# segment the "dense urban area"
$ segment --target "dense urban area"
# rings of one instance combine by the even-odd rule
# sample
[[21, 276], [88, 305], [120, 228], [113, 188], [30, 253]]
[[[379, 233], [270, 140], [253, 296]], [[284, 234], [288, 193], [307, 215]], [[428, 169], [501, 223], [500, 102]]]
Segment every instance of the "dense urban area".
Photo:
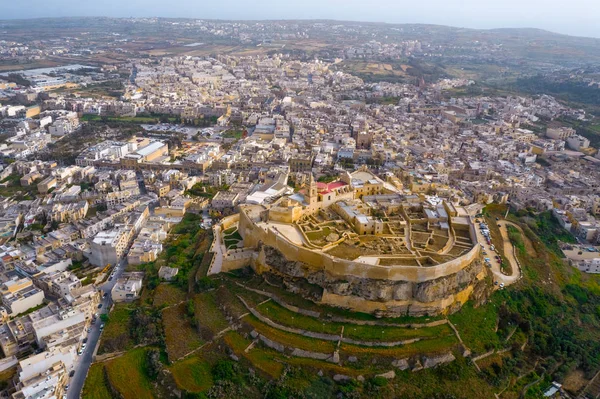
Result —
[[254, 22], [148, 18], [72, 18], [0, 22], [0, 397], [13, 399], [278, 398], [467, 398], [599, 398], [600, 391], [600, 41], [525, 29], [472, 30], [435, 26], [323, 21]]

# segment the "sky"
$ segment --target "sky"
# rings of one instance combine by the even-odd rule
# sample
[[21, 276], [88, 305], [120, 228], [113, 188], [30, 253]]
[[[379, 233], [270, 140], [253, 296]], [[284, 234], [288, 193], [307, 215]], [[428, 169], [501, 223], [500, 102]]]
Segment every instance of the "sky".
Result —
[[11, 0], [0, 0], [0, 19], [79, 16], [140, 17], [183, 17], [187, 18], [255, 20], [260, 19], [332, 19], [337, 20], [400, 23], [427, 23], [472, 28], [504, 28], [525, 27], [538, 28], [576, 36], [600, 37], [600, 25], [596, 22], [600, 14], [600, 1], [596, 0], [492, 0], [299, 0], [230, 0], [226, 1], [204, 0], [29, 0], [26, 7], [22, 2]]

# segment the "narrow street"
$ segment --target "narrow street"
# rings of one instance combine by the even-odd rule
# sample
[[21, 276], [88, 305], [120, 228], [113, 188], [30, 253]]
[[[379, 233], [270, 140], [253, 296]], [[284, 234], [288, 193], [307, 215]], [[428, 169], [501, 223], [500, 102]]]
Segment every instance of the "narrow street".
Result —
[[[97, 322], [90, 326], [91, 330], [89, 334], [86, 349], [79, 358], [75, 366], [75, 375], [69, 381], [69, 389], [67, 392], [67, 399], [79, 399], [81, 394], [86, 377], [93, 360], [93, 355], [101, 334], [100, 327], [103, 324], [99, 318]], [[110, 281], [108, 280], [97, 288], [102, 292], [110, 292], [125, 269], [126, 265], [126, 260], [121, 260], [113, 270], [115, 274]], [[102, 308], [98, 310], [98, 318], [101, 314], [108, 313], [112, 304], [112, 300], [110, 294], [101, 300]]]

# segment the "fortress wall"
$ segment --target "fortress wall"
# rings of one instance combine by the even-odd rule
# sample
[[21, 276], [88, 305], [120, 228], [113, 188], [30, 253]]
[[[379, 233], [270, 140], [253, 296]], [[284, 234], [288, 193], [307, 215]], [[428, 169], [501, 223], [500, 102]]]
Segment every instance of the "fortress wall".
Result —
[[475, 224], [471, 223], [469, 226], [469, 231], [472, 242], [475, 246], [479, 247]]
[[[477, 244], [466, 254], [450, 261], [439, 265], [426, 267], [412, 266], [389, 266], [373, 265], [337, 258], [319, 251], [315, 251], [296, 245], [266, 225], [266, 230], [256, 225], [242, 209], [239, 220], [240, 232], [244, 239], [244, 246], [249, 247], [258, 247], [259, 242], [275, 248], [285, 255], [287, 260], [302, 262], [315, 270], [323, 270], [333, 276], [352, 276], [364, 278], [385, 280], [417, 282], [432, 280], [457, 273], [479, 258], [480, 248]], [[475, 234], [473, 226], [471, 226], [471, 235]]]
[[316, 270], [323, 270], [333, 276], [343, 277], [348, 275], [363, 278], [400, 281], [421, 282], [455, 274], [466, 267], [479, 257], [479, 247], [475, 246], [465, 255], [440, 265], [427, 267], [409, 266], [387, 266], [373, 265], [337, 258], [324, 253], [297, 246], [270, 229], [266, 232], [258, 227], [259, 234], [252, 234], [265, 244], [275, 248], [285, 255], [286, 259], [301, 262]]
[[223, 256], [221, 270], [223, 272], [228, 272], [234, 270], [240, 269], [251, 265], [256, 252], [252, 250], [247, 250], [238, 249], [234, 250], [230, 250]]
[[[475, 237], [474, 246], [469, 252], [462, 256], [442, 264], [428, 267], [408, 266], [385, 266], [366, 264], [334, 257], [326, 253], [298, 245], [290, 241], [272, 225], [260, 222], [260, 209], [254, 208], [248, 216], [243, 208], [239, 218], [239, 230], [247, 247], [243, 250], [229, 251], [223, 258], [223, 271], [231, 270], [251, 264], [258, 274], [268, 272], [278, 274], [285, 278], [301, 278], [324, 289], [320, 299], [322, 303], [368, 313], [377, 313], [391, 316], [410, 315], [416, 316], [451, 313], [455, 311], [471, 298], [479, 302], [486, 291], [480, 289], [487, 272], [479, 260], [481, 247], [477, 245], [474, 226], [470, 225], [469, 230], [471, 237]], [[458, 228], [468, 228], [464, 225]]]
[[226, 217], [222, 219], [220, 223], [222, 227], [222, 231], [229, 229], [231, 227], [239, 222], [240, 218], [240, 213], [236, 213], [238, 214], [231, 215]]
[[454, 240], [452, 239], [453, 235], [455, 239], [455, 234], [454, 229], [451, 229], [448, 239], [446, 243], [438, 252], [439, 253], [445, 253], [450, 250], [453, 245], [454, 245]]

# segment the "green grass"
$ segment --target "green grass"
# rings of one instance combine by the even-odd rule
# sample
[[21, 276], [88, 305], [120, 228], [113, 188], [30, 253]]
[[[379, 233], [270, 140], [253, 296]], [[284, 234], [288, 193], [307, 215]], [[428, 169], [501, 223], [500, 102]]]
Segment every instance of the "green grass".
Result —
[[282, 362], [276, 361], [281, 359], [275, 351], [265, 350], [256, 347], [248, 352], [244, 350], [249, 346], [251, 342], [240, 335], [239, 333], [230, 331], [224, 335], [224, 342], [233, 350], [235, 354], [246, 359], [255, 367], [272, 378], [277, 379], [281, 376], [284, 366]]
[[130, 315], [132, 310], [135, 306], [134, 304], [120, 303], [115, 305], [113, 311], [109, 314], [108, 319], [105, 323], [105, 327], [102, 334], [99, 350], [99, 354], [117, 351], [127, 350], [133, 346], [133, 342], [130, 337], [129, 325]]
[[397, 341], [420, 337], [434, 337], [450, 333], [450, 326], [444, 325], [414, 329], [413, 328], [363, 325], [346, 323], [339, 323], [323, 320], [293, 312], [283, 307], [272, 301], [261, 304], [256, 308], [261, 314], [278, 323], [287, 326], [310, 331], [336, 335], [340, 334], [342, 327], [344, 327], [344, 337], [357, 340], [368, 341]]
[[223, 234], [226, 235], [230, 235], [237, 231], [237, 226], [233, 226], [223, 231]]
[[339, 335], [341, 332], [342, 324], [329, 322], [300, 314], [290, 311], [283, 307], [272, 301], [268, 301], [256, 307], [256, 310], [263, 315], [277, 323], [287, 326], [306, 330], [335, 335]]
[[194, 295], [195, 317], [200, 326], [207, 328], [215, 334], [223, 330], [229, 326], [229, 324], [220, 311], [215, 300], [215, 291]]
[[152, 384], [147, 374], [146, 365], [146, 348], [139, 348], [130, 351], [120, 357], [106, 363], [106, 367], [109, 383], [118, 391], [123, 395], [124, 399], [154, 399], [155, 397], [152, 392]]
[[211, 387], [213, 383], [210, 364], [198, 356], [192, 356], [176, 363], [169, 367], [178, 388], [186, 391], [195, 393], [202, 392]]
[[171, 284], [167, 284], [163, 283], [158, 286], [154, 291], [153, 296], [153, 305], [157, 307], [173, 305], [180, 302], [184, 301], [186, 298], [186, 293], [181, 288]]
[[234, 232], [230, 233], [226, 233], [224, 236], [225, 239], [231, 240], [242, 241], [243, 239], [237, 230], [237, 228]]
[[228, 138], [241, 139], [243, 135], [243, 131], [241, 130], [229, 130], [220, 135], [224, 138]]
[[174, 361], [194, 350], [200, 347], [204, 342], [199, 335], [196, 329], [190, 323], [185, 313], [186, 303], [165, 309], [162, 313], [162, 317], [164, 325], [166, 350], [170, 361]]
[[401, 398], [433, 398], [437, 397], [458, 398], [494, 398], [494, 393], [498, 392], [500, 389], [493, 387], [484, 380], [474, 367], [467, 364], [467, 360], [458, 356], [454, 362], [431, 369], [424, 370], [417, 372], [405, 371], [396, 373], [394, 397]]
[[20, 176], [17, 174], [11, 174], [1, 181], [0, 183], [5, 183], [6, 186], [0, 186], [0, 197], [12, 197], [18, 195], [18, 199], [32, 199], [36, 197], [37, 193], [37, 185], [34, 184], [26, 187], [21, 186], [20, 181]]
[[499, 347], [501, 341], [495, 331], [498, 316], [498, 312], [496, 308], [493, 304], [474, 308], [471, 302], [467, 302], [460, 311], [450, 316], [449, 319], [457, 329], [465, 345], [474, 352], [479, 354], [487, 351], [491, 349]]
[[237, 227], [233, 227], [225, 231], [223, 237], [225, 245], [228, 249], [233, 249], [237, 248], [238, 243], [242, 241], [243, 241], [243, 239], [237, 230]]
[[200, 265], [210, 242], [207, 232], [200, 227], [201, 220], [201, 216], [191, 213], [187, 213], [179, 224], [175, 225], [171, 230], [168, 238], [164, 244], [164, 250], [156, 261], [140, 265], [135, 267], [136, 270], [142, 270], [146, 272], [146, 286], [151, 290], [159, 285], [158, 271], [162, 265], [166, 265], [170, 267], [178, 268], [180, 270], [171, 284], [178, 286], [185, 291], [189, 292], [192, 287], [196, 271]]
[[575, 237], [561, 226], [551, 213], [550, 211], [546, 211], [535, 216], [535, 223], [528, 223], [528, 224], [547, 247], [553, 251], [557, 255], [562, 258], [564, 256], [558, 244], [559, 241], [570, 243], [576, 243]]
[[306, 234], [307, 238], [311, 241], [318, 241], [326, 238], [332, 231], [329, 227], [325, 227], [321, 230], [308, 232]]
[[454, 334], [449, 334], [441, 337], [419, 341], [411, 344], [387, 348], [381, 347], [368, 347], [341, 343], [340, 348], [341, 352], [349, 355], [364, 356], [375, 358], [380, 356], [392, 358], [397, 358], [408, 357], [420, 354], [448, 352], [454, 348], [459, 343]]
[[227, 249], [234, 249], [238, 248], [238, 245], [239, 241], [237, 240], [229, 240], [225, 239], [224, 242], [225, 245]]
[[252, 315], [248, 315], [242, 319], [248, 323], [259, 333], [270, 339], [287, 347], [297, 348], [309, 351], [313, 351], [323, 353], [332, 353], [335, 349], [334, 345], [336, 341], [326, 341], [312, 338], [297, 334], [290, 333], [270, 327], [260, 321]]
[[[252, 288], [256, 288], [274, 294], [288, 304], [304, 309], [319, 312], [323, 315], [330, 315], [358, 321], [378, 321], [390, 324], [414, 324], [427, 323], [443, 319], [443, 316], [432, 316], [422, 317], [404, 316], [392, 318], [393, 317], [386, 317], [378, 318], [371, 314], [352, 311], [336, 307], [316, 304], [298, 295], [285, 290], [281, 288], [266, 284], [258, 278], [251, 280], [245, 279], [238, 281]], [[248, 301], [249, 296], [253, 296], [255, 305], [267, 299], [267, 297], [248, 291], [238, 286], [230, 285], [231, 289], [240, 293], [250, 306], [253, 306], [252, 302]], [[234, 279], [231, 275], [227, 275], [227, 279]]]
[[95, 363], [91, 365], [83, 387], [82, 398], [85, 399], [103, 399], [112, 398], [112, 395], [107, 386], [107, 383], [104, 372], [104, 363]]
[[518, 229], [511, 225], [507, 225], [508, 236], [510, 241], [516, 249], [522, 252], [525, 252], [525, 246], [522, 235]]

